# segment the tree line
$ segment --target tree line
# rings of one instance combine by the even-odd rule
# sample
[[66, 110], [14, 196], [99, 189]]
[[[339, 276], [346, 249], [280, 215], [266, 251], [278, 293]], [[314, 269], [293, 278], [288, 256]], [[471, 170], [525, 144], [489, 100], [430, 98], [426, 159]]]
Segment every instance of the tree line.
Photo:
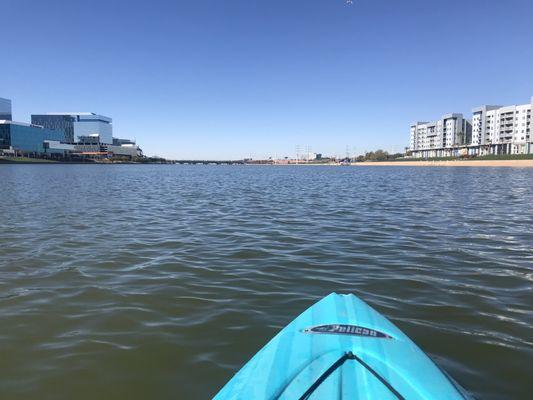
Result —
[[394, 160], [400, 158], [404, 156], [402, 153], [398, 153], [390, 154], [386, 151], [382, 150], [378, 150], [374, 151], [366, 152], [365, 155], [361, 155], [356, 158], [356, 162], [373, 161], [387, 161]]

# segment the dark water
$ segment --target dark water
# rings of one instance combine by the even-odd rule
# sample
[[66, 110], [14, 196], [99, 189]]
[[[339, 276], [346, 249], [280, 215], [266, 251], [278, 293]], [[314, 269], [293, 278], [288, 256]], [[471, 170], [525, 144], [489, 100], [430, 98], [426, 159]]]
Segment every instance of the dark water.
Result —
[[533, 169], [313, 167], [132, 166], [0, 165], [0, 399], [208, 399], [278, 330], [315, 301], [333, 291], [354, 292], [391, 319], [479, 399], [530, 399], [533, 391], [533, 312]]

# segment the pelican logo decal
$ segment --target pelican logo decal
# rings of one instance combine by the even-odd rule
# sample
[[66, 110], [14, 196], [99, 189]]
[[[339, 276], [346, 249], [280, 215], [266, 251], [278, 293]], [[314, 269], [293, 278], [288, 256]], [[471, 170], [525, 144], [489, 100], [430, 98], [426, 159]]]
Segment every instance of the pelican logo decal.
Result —
[[392, 337], [382, 332], [377, 331], [373, 329], [352, 325], [337, 324], [331, 325], [322, 325], [309, 328], [303, 330], [304, 333], [317, 334], [347, 335], [352, 336], [356, 336], [374, 338], [388, 339], [392, 339]]

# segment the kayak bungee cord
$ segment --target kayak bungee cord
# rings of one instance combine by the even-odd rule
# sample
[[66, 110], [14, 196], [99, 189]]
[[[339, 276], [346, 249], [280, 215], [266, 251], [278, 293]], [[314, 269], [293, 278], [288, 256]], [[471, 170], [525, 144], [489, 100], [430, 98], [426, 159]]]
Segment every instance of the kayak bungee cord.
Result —
[[347, 361], [350, 360], [354, 360], [358, 362], [370, 372], [394, 394], [398, 400], [406, 400], [389, 382], [387, 382], [384, 378], [365, 362], [360, 358], [354, 354], [350, 351], [346, 353], [321, 375], [311, 386], [298, 400], [308, 400], [312, 394], [330, 375]]

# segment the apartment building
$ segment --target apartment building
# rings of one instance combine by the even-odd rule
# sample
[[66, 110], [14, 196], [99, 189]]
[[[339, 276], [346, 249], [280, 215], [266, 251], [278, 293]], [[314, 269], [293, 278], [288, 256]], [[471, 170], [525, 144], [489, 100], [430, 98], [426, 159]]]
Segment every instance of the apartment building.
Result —
[[441, 157], [449, 157], [458, 156], [467, 152], [466, 146], [470, 142], [472, 133], [472, 127], [471, 122], [464, 118], [462, 114], [458, 113], [452, 113], [445, 115], [437, 121], [429, 122], [417, 122], [411, 125], [410, 138], [410, 149], [414, 157], [428, 158]]
[[413, 157], [422, 158], [445, 157], [452, 157], [464, 155], [476, 156], [480, 155], [529, 154], [533, 154], [533, 136], [531, 132], [531, 122], [533, 106], [533, 97], [530, 104], [506, 106], [492, 105], [486, 105], [472, 109], [472, 122], [463, 118], [461, 114], [449, 114], [444, 116], [436, 122], [418, 122], [411, 125], [410, 134], [410, 150]]
[[469, 149], [469, 154], [474, 155], [503, 154], [528, 154], [533, 153], [533, 138], [531, 134], [531, 117], [533, 105], [533, 98], [531, 103], [522, 105], [504, 106], [484, 106], [473, 109], [473, 129], [472, 142]]

